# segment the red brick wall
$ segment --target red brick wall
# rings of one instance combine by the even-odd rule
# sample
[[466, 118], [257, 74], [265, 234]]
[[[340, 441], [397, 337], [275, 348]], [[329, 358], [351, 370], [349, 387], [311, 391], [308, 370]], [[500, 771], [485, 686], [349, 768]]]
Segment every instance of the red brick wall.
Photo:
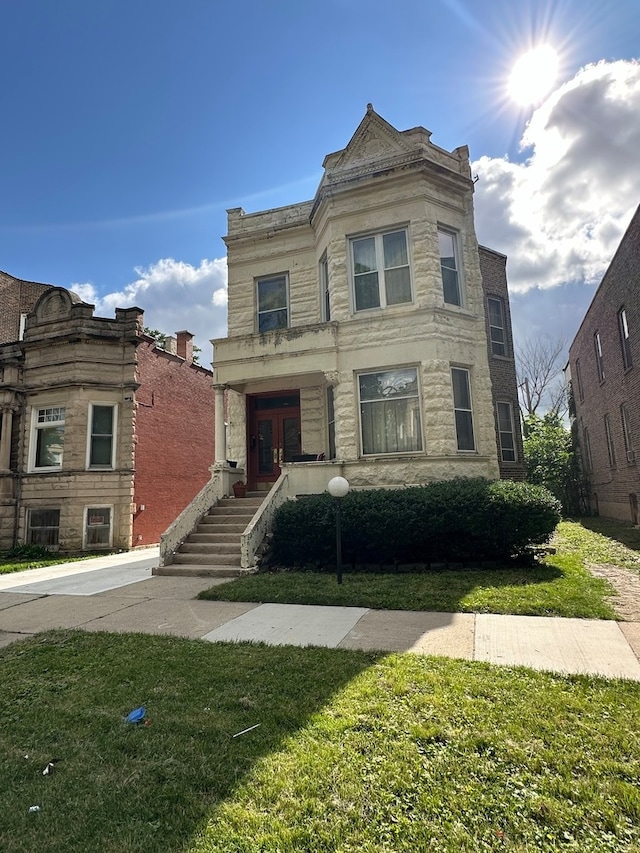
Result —
[[[636, 495], [640, 503], [640, 208], [638, 208], [596, 293], [570, 349], [569, 360], [578, 429], [578, 437], [584, 459], [584, 427], [588, 428], [593, 470], [587, 472], [590, 483], [593, 510], [605, 516], [633, 522], [629, 495]], [[633, 363], [631, 369], [625, 371], [618, 325], [618, 312], [622, 306], [626, 310]], [[629, 411], [635, 459], [629, 463], [626, 457], [620, 409], [623, 402]], [[610, 464], [605, 431], [604, 418], [608, 413], [616, 459], [615, 466]], [[594, 342], [596, 331], [600, 336], [605, 380], [599, 381]], [[581, 394], [577, 380], [577, 360], [580, 364]]]
[[16, 278], [0, 270], [0, 343], [12, 342], [19, 340], [20, 318], [21, 314], [30, 312], [39, 298], [45, 290], [51, 288], [53, 285], [24, 281]]
[[[501, 479], [524, 480], [525, 470], [519, 412], [515, 362], [506, 271], [506, 256], [479, 245], [480, 267], [484, 294], [489, 366], [496, 423], [496, 439]], [[496, 401], [511, 403], [514, 425], [514, 434], [516, 453], [516, 462], [503, 462], [501, 457], [496, 410]], [[506, 356], [493, 355], [491, 347], [487, 301], [488, 296], [501, 298], [504, 309], [506, 344]]]
[[137, 506], [133, 528], [133, 547], [157, 543], [161, 535], [210, 478], [209, 467], [214, 461], [214, 395], [211, 372], [188, 363], [184, 359], [155, 348], [154, 342], [146, 340], [138, 347], [138, 381], [142, 384], [136, 393], [135, 502]]

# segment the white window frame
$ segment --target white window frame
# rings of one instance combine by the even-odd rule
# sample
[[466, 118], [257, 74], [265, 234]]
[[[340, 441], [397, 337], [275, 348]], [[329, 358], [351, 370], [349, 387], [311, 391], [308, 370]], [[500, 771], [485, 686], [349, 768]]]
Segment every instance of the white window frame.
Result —
[[[465, 296], [460, 247], [460, 234], [458, 230], [442, 225], [438, 224], [438, 249], [440, 262], [442, 289], [443, 300], [445, 305], [460, 307], [465, 307]], [[443, 269], [453, 269], [449, 266], [443, 264], [443, 256], [440, 247], [440, 235], [452, 238], [453, 243], [455, 270], [457, 277], [457, 283], [459, 302], [448, 302], [445, 297], [444, 277], [442, 274]]]
[[[457, 451], [461, 453], [477, 453], [477, 447], [473, 414], [473, 401], [471, 385], [471, 377], [469, 368], [458, 366], [451, 366], [451, 379], [452, 397], [456, 437]], [[473, 443], [473, 447], [465, 448], [460, 448], [460, 433], [458, 429], [458, 414], [469, 414], [471, 421], [471, 434]], [[455, 397], [455, 386], [453, 380], [453, 372], [457, 372], [466, 374], [466, 389], [469, 400], [469, 405], [468, 407], [457, 404]]]
[[[517, 451], [513, 411], [513, 404], [509, 401], [496, 401], [496, 417], [498, 430], [501, 459], [503, 463], [514, 463], [518, 461], [518, 455]], [[506, 406], [508, 411], [510, 430], [503, 430], [500, 415], [499, 406]], [[505, 448], [503, 445], [503, 434], [507, 434], [511, 436], [512, 442], [512, 448], [506, 449], [513, 452], [513, 459], [505, 459]]]
[[[89, 404], [87, 428], [86, 467], [89, 470], [113, 470], [115, 467], [117, 438], [118, 409], [118, 405], [114, 403], [96, 401]], [[92, 441], [94, 436], [93, 429], [93, 422], [94, 410], [97, 407], [112, 409], [111, 455], [109, 464], [101, 464], [91, 463], [91, 459]]]
[[[289, 275], [286, 271], [262, 276], [255, 279], [256, 321], [256, 331], [260, 334], [266, 334], [273, 331], [278, 331], [282, 329], [289, 328], [291, 319], [290, 312]], [[285, 286], [285, 305], [272, 309], [260, 310], [260, 285], [264, 282], [284, 280]], [[286, 313], [286, 320], [285, 324], [276, 326], [262, 330], [260, 319], [262, 315], [272, 314], [284, 310]]]
[[[424, 448], [422, 416], [422, 407], [420, 373], [418, 366], [409, 365], [400, 367], [386, 367], [375, 370], [362, 371], [356, 375], [359, 422], [359, 434], [361, 453], [362, 457], [393, 456], [422, 453]], [[415, 374], [416, 388], [416, 394], [407, 395], [387, 398], [397, 401], [406, 400], [417, 400], [417, 407], [413, 410], [414, 418], [417, 414], [417, 421], [414, 425], [413, 431], [415, 434], [417, 447], [406, 450], [386, 450], [382, 449], [365, 450], [363, 412], [363, 407], [372, 406], [385, 400], [362, 400], [361, 387], [361, 379], [366, 376], [387, 376], [391, 377], [395, 374], [408, 373], [410, 370]]]
[[[491, 355], [504, 357], [508, 356], [507, 349], [506, 321], [504, 300], [496, 296], [488, 296], [487, 299], [488, 324], [489, 324], [491, 351]], [[496, 303], [499, 307], [501, 325], [499, 326], [492, 322], [491, 313], [491, 302]], [[499, 330], [502, 336], [502, 340], [494, 339], [494, 330]], [[495, 350], [497, 348], [502, 348], [501, 352]]]
[[19, 330], [19, 335], [18, 340], [20, 341], [24, 340], [24, 336], [26, 327], [27, 313], [20, 313]]
[[[44, 405], [34, 405], [32, 409], [29, 456], [29, 472], [50, 472], [62, 470], [64, 455], [64, 435], [66, 427], [66, 406], [58, 404], [48, 404]], [[57, 429], [62, 427], [63, 442], [59, 465], [37, 465], [37, 456], [38, 442], [40, 433], [48, 429]], [[57, 411], [59, 417], [54, 419], [54, 415]], [[59, 416], [61, 412], [63, 417]], [[40, 420], [42, 416], [44, 420]]]
[[623, 305], [618, 312], [618, 325], [622, 352], [623, 364], [625, 371], [633, 367], [633, 362], [626, 310]]
[[[409, 230], [407, 224], [374, 232], [355, 235], [349, 237], [349, 254], [351, 289], [352, 312], [358, 314], [412, 304], [414, 300], [411, 249]], [[377, 273], [378, 297], [378, 306], [358, 308], [356, 294], [356, 280], [358, 276], [355, 271], [354, 244], [360, 240], [374, 239], [374, 243], [376, 262], [376, 269], [371, 271]], [[387, 303], [386, 282], [386, 275], [387, 271], [406, 268], [409, 275], [409, 299], [399, 302]], [[407, 261], [406, 265], [385, 268], [384, 261], [384, 237], [395, 233], [404, 233]]]
[[[52, 550], [57, 550], [59, 546], [60, 518], [60, 509], [55, 507], [33, 507], [26, 510], [25, 529], [25, 542], [28, 544], [37, 544]], [[58, 522], [57, 527], [54, 525], [45, 525], [33, 528], [32, 523], [32, 513], [38, 512], [53, 512], [58, 514]], [[42, 530], [57, 531], [56, 541], [51, 543], [33, 542], [31, 534], [33, 530]]]
[[[107, 550], [112, 548], [113, 544], [114, 506], [103, 504], [95, 504], [84, 507], [83, 516], [83, 550], [98, 550], [103, 549]], [[108, 542], [104, 543], [89, 543], [88, 531], [90, 526], [89, 523], [91, 519], [90, 512], [101, 512], [105, 510], [109, 510], [109, 525]], [[106, 526], [97, 524], [91, 526], [100, 527]]]
[[604, 362], [603, 357], [600, 333], [597, 331], [594, 335], [594, 347], [596, 360], [596, 364], [599, 381], [600, 383], [604, 382], [605, 378]]

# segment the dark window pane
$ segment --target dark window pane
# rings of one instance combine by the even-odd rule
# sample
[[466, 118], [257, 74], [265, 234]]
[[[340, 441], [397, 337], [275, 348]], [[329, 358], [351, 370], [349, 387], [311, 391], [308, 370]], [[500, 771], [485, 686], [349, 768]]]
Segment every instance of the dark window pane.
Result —
[[260, 312], [265, 311], [274, 310], [280, 308], [286, 308], [287, 304], [286, 293], [286, 280], [283, 276], [278, 278], [261, 280], [258, 283], [258, 307]]
[[403, 230], [383, 235], [383, 243], [384, 263], [385, 269], [396, 267], [405, 266], [408, 264], [407, 248], [406, 241], [406, 234]]
[[470, 411], [456, 411], [455, 415], [457, 439], [458, 450], [475, 450], [472, 416]]
[[400, 268], [386, 271], [385, 275], [386, 291], [386, 300], [388, 305], [404, 303], [411, 301], [411, 287], [409, 267], [402, 267]]
[[282, 328], [286, 328], [288, 324], [287, 313], [287, 309], [283, 309], [259, 314], [259, 332], [261, 333], [279, 329]]
[[379, 307], [380, 304], [377, 272], [370, 272], [372, 273], [357, 275], [355, 277], [355, 292], [356, 310], [364, 310]]
[[444, 297], [444, 302], [448, 304], [461, 305], [460, 291], [457, 270], [442, 266], [443, 291]]
[[452, 375], [454, 402], [454, 406], [458, 408], [471, 409], [471, 401], [469, 388], [468, 375], [467, 370], [457, 369], [452, 369]]

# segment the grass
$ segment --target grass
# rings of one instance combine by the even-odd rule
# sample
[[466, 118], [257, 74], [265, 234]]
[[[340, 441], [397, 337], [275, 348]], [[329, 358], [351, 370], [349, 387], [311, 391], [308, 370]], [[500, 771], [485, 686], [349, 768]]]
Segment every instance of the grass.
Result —
[[[92, 851], [111, 853], [239, 853], [446, 851], [638, 851], [640, 844], [640, 684], [585, 677], [566, 677], [477, 663], [403, 655], [379, 656], [357, 651], [218, 644], [156, 636], [52, 632], [0, 649], [0, 814], [0, 848], [5, 853]], [[133, 727], [122, 721], [126, 713], [144, 701], [152, 725]], [[49, 777], [41, 771], [52, 758], [61, 759]], [[261, 726], [235, 739], [232, 735], [257, 723]]]
[[615, 613], [609, 600], [614, 591], [607, 581], [593, 577], [585, 567], [585, 562], [614, 562], [619, 565], [640, 565], [640, 556], [614, 540], [588, 530], [576, 522], [561, 522], [552, 543], [558, 550], [533, 567], [506, 566], [500, 569], [461, 569], [398, 574], [368, 573], [344, 573], [342, 585], [338, 585], [334, 575], [328, 573], [292, 571], [253, 575], [204, 591], [199, 597], [214, 600], [251, 601], [305, 604], [358, 606], [376, 609], [419, 610], [446, 612], [484, 612], [508, 614], [614, 619]]
[[4, 574], [24, 571], [37, 568], [41, 568], [64, 563], [82, 561], [107, 555], [104, 553], [78, 556], [64, 556], [41, 559], [28, 558], [24, 559], [11, 558], [0, 554], [0, 575]]

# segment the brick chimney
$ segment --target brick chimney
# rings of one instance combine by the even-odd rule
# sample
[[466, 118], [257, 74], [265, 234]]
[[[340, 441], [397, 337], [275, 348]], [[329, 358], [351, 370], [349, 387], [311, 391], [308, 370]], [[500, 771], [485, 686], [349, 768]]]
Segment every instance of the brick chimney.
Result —
[[177, 346], [177, 355], [185, 359], [188, 363], [192, 363], [193, 359], [193, 339], [194, 335], [186, 330], [176, 332]]

